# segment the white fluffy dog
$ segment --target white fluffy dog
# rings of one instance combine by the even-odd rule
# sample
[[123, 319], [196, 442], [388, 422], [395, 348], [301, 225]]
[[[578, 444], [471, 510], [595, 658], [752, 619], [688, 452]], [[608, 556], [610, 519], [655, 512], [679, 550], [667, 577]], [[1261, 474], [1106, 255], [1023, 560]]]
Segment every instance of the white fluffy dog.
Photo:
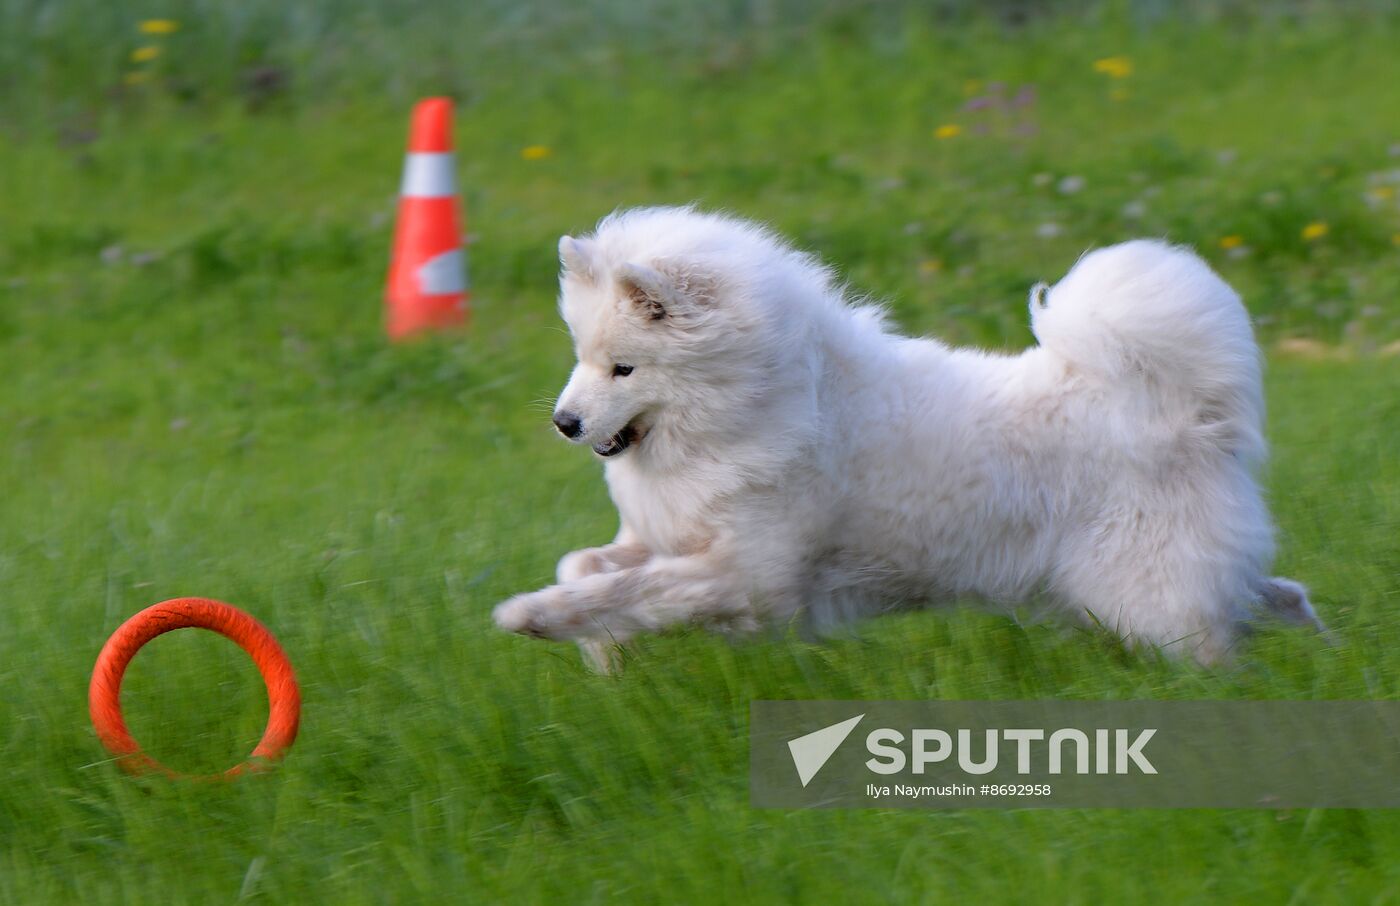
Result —
[[499, 604], [494, 619], [504, 629], [544, 638], [576, 640], [605, 669], [613, 643], [679, 624], [747, 628], [800, 616], [818, 631], [865, 614], [973, 595], [1004, 604], [1044, 599], [1077, 618], [1103, 625], [1130, 641], [1215, 662], [1228, 653], [1252, 609], [1261, 606], [1291, 622], [1320, 625], [1300, 584], [1268, 576], [1273, 531], [1252, 471], [1265, 455], [1259, 356], [1246, 312], [1232, 289], [1192, 252], [1153, 241], [1134, 241], [1086, 254], [1059, 283], [1031, 290], [1030, 321], [1039, 345], [1009, 356], [894, 335], [880, 309], [851, 303], [832, 271], [760, 226], [687, 208], [644, 208], [611, 214], [589, 238], [561, 238], [561, 311], [576, 342], [578, 363], [558, 402], [554, 422], [566, 437], [605, 458], [606, 478], [622, 524], [614, 543], [570, 553], [558, 563], [558, 584]]

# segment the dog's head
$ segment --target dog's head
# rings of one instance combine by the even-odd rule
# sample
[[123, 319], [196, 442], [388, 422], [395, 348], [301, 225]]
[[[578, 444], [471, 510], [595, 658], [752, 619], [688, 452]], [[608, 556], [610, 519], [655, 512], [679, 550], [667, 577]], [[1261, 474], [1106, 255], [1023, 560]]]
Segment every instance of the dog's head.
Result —
[[[774, 427], [775, 410], [786, 404], [807, 406], [813, 396], [810, 332], [821, 311], [840, 303], [831, 272], [757, 224], [688, 207], [653, 207], [620, 211], [606, 217], [589, 237], [560, 239], [561, 279], [560, 310], [574, 340], [578, 362], [555, 409], [555, 424], [566, 437], [608, 458], [642, 446], [650, 453], [708, 456]], [[790, 414], [778, 429], [791, 431], [802, 418]], [[804, 420], [816, 424], [810, 411]]]
[[698, 384], [712, 381], [702, 368], [713, 347], [730, 333], [719, 325], [719, 279], [698, 261], [677, 258], [632, 260], [624, 244], [608, 243], [606, 237], [577, 238], [566, 236], [560, 239], [561, 281], [560, 311], [575, 341], [577, 364], [554, 409], [554, 425], [572, 442], [589, 445], [599, 456], [612, 457], [642, 443], [659, 418], [675, 415], [696, 394]]

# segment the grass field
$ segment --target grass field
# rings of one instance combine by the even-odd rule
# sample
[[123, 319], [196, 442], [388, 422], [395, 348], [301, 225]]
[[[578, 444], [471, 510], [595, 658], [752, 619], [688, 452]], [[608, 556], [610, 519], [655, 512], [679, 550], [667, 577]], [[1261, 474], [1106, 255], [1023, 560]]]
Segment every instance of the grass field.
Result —
[[[469, 331], [390, 349], [382, 339], [379, 304], [407, 111], [398, 93], [434, 89], [431, 71], [376, 81], [374, 65], [413, 54], [367, 54], [363, 79], [337, 91], [331, 50], [285, 91], [239, 88], [209, 26], [151, 38], [108, 10], [109, 41], [87, 24], [46, 19], [40, 49], [0, 40], [11, 82], [40, 93], [0, 108], [0, 575], [5, 630], [0, 640], [0, 901], [17, 903], [798, 901], [1169, 902], [1393, 902], [1400, 897], [1400, 815], [1382, 811], [1156, 811], [774, 812], [747, 807], [747, 707], [753, 698], [1395, 699], [1400, 691], [1400, 183], [1400, 28], [1393, 18], [1218, 21], [1047, 20], [1012, 30], [984, 22], [863, 29], [838, 16], [781, 39], [742, 36], [664, 54], [613, 35], [607, 50], [487, 77], [467, 55], [447, 86], [459, 92], [460, 173], [471, 223], [475, 321]], [[768, 220], [838, 266], [858, 288], [889, 299], [905, 328], [999, 348], [1026, 344], [1025, 290], [1064, 272], [1087, 246], [1152, 234], [1196, 245], [1246, 297], [1269, 355], [1270, 494], [1280, 530], [1279, 573], [1306, 581], [1338, 640], [1267, 631], [1234, 667], [1211, 673], [1120, 650], [1092, 635], [967, 611], [886, 619], [831, 645], [689, 634], [645, 640], [620, 677], [589, 675], [572, 648], [504, 636], [489, 624], [494, 603], [547, 582], [564, 551], [609, 539], [616, 525], [595, 460], [553, 437], [547, 410], [572, 361], [554, 311], [555, 240], [622, 204], [693, 201]], [[279, 634], [304, 683], [303, 735], [279, 771], [223, 787], [128, 778], [107, 761], [86, 720], [86, 680], [101, 642], [132, 612], [178, 594], [215, 596], [247, 608]], [[210, 634], [178, 633], [153, 643], [132, 666], [125, 697], [128, 722], [154, 755], [183, 770], [217, 770], [248, 751], [266, 719], [260, 681], [240, 651]], [[127, 50], [157, 39], [166, 50], [146, 70], [127, 62]], [[393, 22], [361, 26], [393, 48]]]

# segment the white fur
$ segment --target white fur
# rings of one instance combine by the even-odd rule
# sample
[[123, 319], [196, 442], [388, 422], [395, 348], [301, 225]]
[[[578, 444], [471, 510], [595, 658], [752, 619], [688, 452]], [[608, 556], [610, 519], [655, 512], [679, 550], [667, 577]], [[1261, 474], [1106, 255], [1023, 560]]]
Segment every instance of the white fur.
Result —
[[[561, 240], [561, 311], [577, 343], [578, 363], [556, 410], [581, 418], [580, 444], [602, 445], [631, 424], [641, 440], [605, 462], [606, 480], [622, 521], [615, 543], [569, 554], [559, 563], [559, 584], [505, 601], [494, 614], [503, 629], [578, 642], [604, 666], [608, 644], [681, 623], [747, 628], [800, 615], [817, 630], [872, 612], [972, 595], [996, 602], [1024, 602], [1039, 595], [1077, 618], [1099, 622], [1127, 639], [1212, 661], [1226, 654], [1253, 605], [1281, 611], [1296, 622], [1317, 621], [1300, 586], [1267, 578], [1273, 532], [1252, 471], [1265, 454], [1259, 357], [1246, 313], [1235, 293], [1191, 251], [1138, 240], [1086, 254], [1058, 284], [1032, 291], [1030, 320], [1039, 344], [1016, 355], [991, 354], [893, 334], [879, 308], [851, 303], [831, 271], [757, 225], [684, 208], [645, 208], [613, 214], [589, 238]], [[630, 376], [613, 376], [617, 363], [634, 366]]]

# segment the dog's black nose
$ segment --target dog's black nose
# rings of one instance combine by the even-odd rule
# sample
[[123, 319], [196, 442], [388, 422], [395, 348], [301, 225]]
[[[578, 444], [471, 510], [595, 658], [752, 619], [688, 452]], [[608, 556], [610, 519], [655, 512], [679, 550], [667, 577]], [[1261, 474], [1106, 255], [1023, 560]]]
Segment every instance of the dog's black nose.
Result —
[[572, 439], [578, 437], [582, 430], [581, 420], [573, 414], [568, 412], [559, 412], [554, 415], [553, 422], [557, 429], [567, 438]]

